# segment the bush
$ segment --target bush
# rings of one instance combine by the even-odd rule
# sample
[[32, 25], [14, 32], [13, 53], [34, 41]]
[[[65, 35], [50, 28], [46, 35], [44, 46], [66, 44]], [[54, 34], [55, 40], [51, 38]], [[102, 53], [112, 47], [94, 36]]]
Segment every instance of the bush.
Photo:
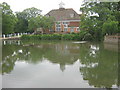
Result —
[[85, 33], [83, 40], [88, 41], [92, 41], [93, 40], [93, 36], [89, 33], [87, 33], [86, 35]]
[[62, 35], [62, 40], [72, 40], [73, 35], [71, 34], [66, 34]]
[[52, 34], [51, 37], [52, 35], [51, 40], [61, 40], [62, 35], [60, 34]]
[[79, 40], [77, 41], [85, 40], [89, 41], [93, 40], [93, 38], [91, 34], [87, 32], [83, 31], [78, 34], [50, 34], [36, 35], [23, 35], [21, 38], [21, 39], [26, 40]]
[[21, 39], [24, 40], [41, 40], [41, 35], [22, 35]]

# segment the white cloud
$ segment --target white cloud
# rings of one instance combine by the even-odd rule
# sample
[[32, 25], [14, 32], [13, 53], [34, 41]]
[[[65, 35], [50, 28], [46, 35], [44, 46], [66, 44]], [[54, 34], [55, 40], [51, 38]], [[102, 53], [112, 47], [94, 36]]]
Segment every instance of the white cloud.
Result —
[[[0, 3], [5, 2], [7, 2], [11, 7], [11, 8], [14, 12], [19, 11], [21, 11], [27, 8], [34, 7], [35, 7], [42, 10], [42, 14], [46, 14], [47, 13], [51, 10], [54, 9], [58, 9], [59, 8], [59, 4], [61, 1], [61, 0], [0, 0]], [[63, 3], [64, 1], [65, 5], [65, 8], [73, 8], [77, 13], [81, 13], [80, 12], [79, 10], [83, 0], [62, 0]]]

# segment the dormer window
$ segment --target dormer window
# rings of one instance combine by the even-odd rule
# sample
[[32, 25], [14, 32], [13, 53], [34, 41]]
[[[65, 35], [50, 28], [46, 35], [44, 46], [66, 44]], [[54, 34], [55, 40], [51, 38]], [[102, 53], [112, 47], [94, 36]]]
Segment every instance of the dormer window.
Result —
[[74, 16], [74, 14], [70, 14], [70, 17], [73, 18]]

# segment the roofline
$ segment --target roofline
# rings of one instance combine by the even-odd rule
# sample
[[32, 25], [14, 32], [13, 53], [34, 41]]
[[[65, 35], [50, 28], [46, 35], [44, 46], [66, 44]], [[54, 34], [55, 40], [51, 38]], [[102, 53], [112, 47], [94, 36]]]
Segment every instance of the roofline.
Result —
[[[67, 10], [72, 9], [75, 13], [79, 15], [73, 8], [65, 8], [65, 10]], [[46, 14], [45, 15], [49, 14], [51, 11], [60, 10], [58, 9], [53, 9], [51, 10]]]

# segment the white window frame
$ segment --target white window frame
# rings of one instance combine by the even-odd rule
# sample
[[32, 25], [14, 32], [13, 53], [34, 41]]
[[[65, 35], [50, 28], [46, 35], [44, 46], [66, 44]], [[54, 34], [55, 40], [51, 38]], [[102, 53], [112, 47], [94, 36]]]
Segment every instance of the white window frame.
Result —
[[81, 32], [80, 31], [80, 28], [78, 27], [77, 26], [77, 31]]
[[59, 32], [61, 31], [61, 27], [56, 27], [56, 31]]
[[67, 32], [68, 30], [68, 28], [64, 28], [64, 32]]
[[71, 33], [74, 32], [74, 27], [70, 27], [70, 31]]

